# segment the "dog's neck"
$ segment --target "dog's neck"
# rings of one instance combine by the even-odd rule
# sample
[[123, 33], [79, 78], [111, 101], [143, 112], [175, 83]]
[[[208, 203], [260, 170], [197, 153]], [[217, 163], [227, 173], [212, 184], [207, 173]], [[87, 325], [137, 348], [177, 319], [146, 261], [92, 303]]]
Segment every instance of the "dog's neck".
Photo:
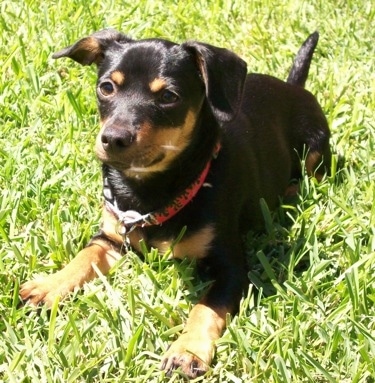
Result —
[[106, 209], [117, 217], [119, 225], [120, 234], [125, 236], [137, 227], [143, 227], [156, 225], [160, 225], [173, 217], [188, 204], [189, 204], [204, 184], [210, 169], [212, 160], [216, 158], [220, 150], [220, 145], [218, 142], [213, 152], [212, 157], [206, 164], [203, 170], [195, 180], [185, 189], [179, 194], [168, 204], [156, 210], [142, 214], [132, 209], [124, 211], [120, 209], [113, 189], [107, 177], [104, 177], [103, 193], [104, 195]]
[[217, 157], [220, 149], [220, 144], [218, 143], [215, 148], [212, 158], [207, 163], [200, 175], [181, 193], [170, 203], [157, 210], [145, 214], [141, 214], [133, 210], [123, 211], [119, 209], [116, 198], [113, 194], [111, 186], [106, 177], [104, 179], [104, 186], [103, 188], [105, 200], [105, 205], [108, 211], [115, 215], [118, 219], [123, 236], [129, 233], [136, 227], [142, 227], [162, 224], [173, 217], [189, 203], [193, 199], [205, 182], [208, 173], [210, 169], [212, 160]]

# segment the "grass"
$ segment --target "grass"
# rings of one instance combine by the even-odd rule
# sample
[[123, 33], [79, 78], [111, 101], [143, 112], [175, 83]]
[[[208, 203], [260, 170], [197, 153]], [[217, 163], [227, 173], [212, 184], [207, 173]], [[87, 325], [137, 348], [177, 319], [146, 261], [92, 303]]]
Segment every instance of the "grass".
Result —
[[320, 184], [306, 178], [301, 183], [298, 205], [283, 205], [275, 215], [265, 211], [267, 230], [263, 236], [249, 234], [246, 242], [253, 286], [242, 302], [240, 311], [219, 341], [215, 362], [206, 376], [196, 380], [206, 382], [375, 382], [375, 92], [374, 7], [371, 1], [319, 1], [221, 0], [189, 2], [94, 0], [88, 3], [81, 0], [44, 2], [28, 0], [21, 2], [5, 0], [1, 2], [0, 31], [0, 170], [0, 382], [143, 382], [184, 381], [177, 374], [168, 380], [159, 370], [160, 356], [181, 330], [190, 308], [205, 287], [204, 283], [196, 280], [193, 265], [186, 262], [174, 263], [158, 256], [157, 252], [145, 250], [145, 263], [130, 252], [110, 274], [86, 285], [84, 289], [50, 310], [35, 310], [21, 306], [18, 296], [19, 284], [35, 275], [51, 273], [69, 261], [97, 229], [100, 221], [101, 179], [99, 166], [92, 149], [98, 127], [94, 93], [95, 71], [67, 61], [54, 62], [50, 57], [53, 52], [98, 29], [111, 26], [138, 38], [159, 36], [178, 41], [195, 39], [230, 48], [247, 60], [250, 69], [286, 78], [293, 56], [308, 33], [318, 29], [321, 35], [307, 86], [319, 98], [331, 126], [334, 160], [345, 154], [345, 168]]

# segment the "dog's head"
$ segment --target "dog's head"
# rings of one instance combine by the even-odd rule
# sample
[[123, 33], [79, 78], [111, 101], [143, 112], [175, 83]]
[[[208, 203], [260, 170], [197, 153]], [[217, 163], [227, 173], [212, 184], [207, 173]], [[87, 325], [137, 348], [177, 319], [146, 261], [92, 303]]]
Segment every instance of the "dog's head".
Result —
[[188, 146], [199, 120], [201, 108], [209, 106], [213, 117], [221, 124], [234, 118], [240, 105], [246, 73], [246, 63], [228, 50], [197, 42], [187, 42], [180, 45], [161, 39], [134, 40], [114, 30], [107, 29], [80, 40], [74, 44], [54, 54], [53, 58], [68, 57], [83, 65], [90, 65], [94, 62], [98, 67], [97, 94], [102, 126], [96, 142], [96, 151], [100, 160], [124, 172], [129, 176], [137, 176], [165, 170], [172, 161]]

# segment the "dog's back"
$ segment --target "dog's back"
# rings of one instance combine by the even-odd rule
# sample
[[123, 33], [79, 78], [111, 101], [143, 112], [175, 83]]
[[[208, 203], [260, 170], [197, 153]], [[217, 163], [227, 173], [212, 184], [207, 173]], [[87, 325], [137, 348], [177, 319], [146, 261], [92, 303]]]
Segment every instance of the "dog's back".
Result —
[[249, 74], [245, 83], [242, 106], [239, 114], [235, 120], [228, 124], [228, 137], [249, 165], [245, 183], [251, 185], [248, 202], [243, 215], [252, 227], [262, 221], [259, 203], [260, 198], [264, 198], [271, 210], [279, 204], [279, 196], [283, 196], [291, 180], [300, 178], [302, 174], [301, 163], [305, 159], [306, 172], [310, 175], [314, 176], [319, 180], [330, 171], [329, 127], [322, 109], [314, 96], [303, 87], [306, 81], [314, 51], [319, 35], [315, 32], [309, 36], [300, 49], [293, 63], [287, 82], [278, 79], [272, 76], [261, 74]]

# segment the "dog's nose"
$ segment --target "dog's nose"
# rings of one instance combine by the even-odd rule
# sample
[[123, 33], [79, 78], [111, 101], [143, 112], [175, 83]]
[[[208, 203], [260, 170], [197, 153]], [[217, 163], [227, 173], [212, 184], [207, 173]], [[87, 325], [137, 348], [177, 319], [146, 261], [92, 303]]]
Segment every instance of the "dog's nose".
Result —
[[130, 132], [126, 130], [117, 127], [115, 128], [107, 127], [101, 135], [101, 139], [102, 145], [105, 151], [110, 152], [108, 151], [118, 152], [123, 150], [129, 146], [134, 140], [134, 135]]

